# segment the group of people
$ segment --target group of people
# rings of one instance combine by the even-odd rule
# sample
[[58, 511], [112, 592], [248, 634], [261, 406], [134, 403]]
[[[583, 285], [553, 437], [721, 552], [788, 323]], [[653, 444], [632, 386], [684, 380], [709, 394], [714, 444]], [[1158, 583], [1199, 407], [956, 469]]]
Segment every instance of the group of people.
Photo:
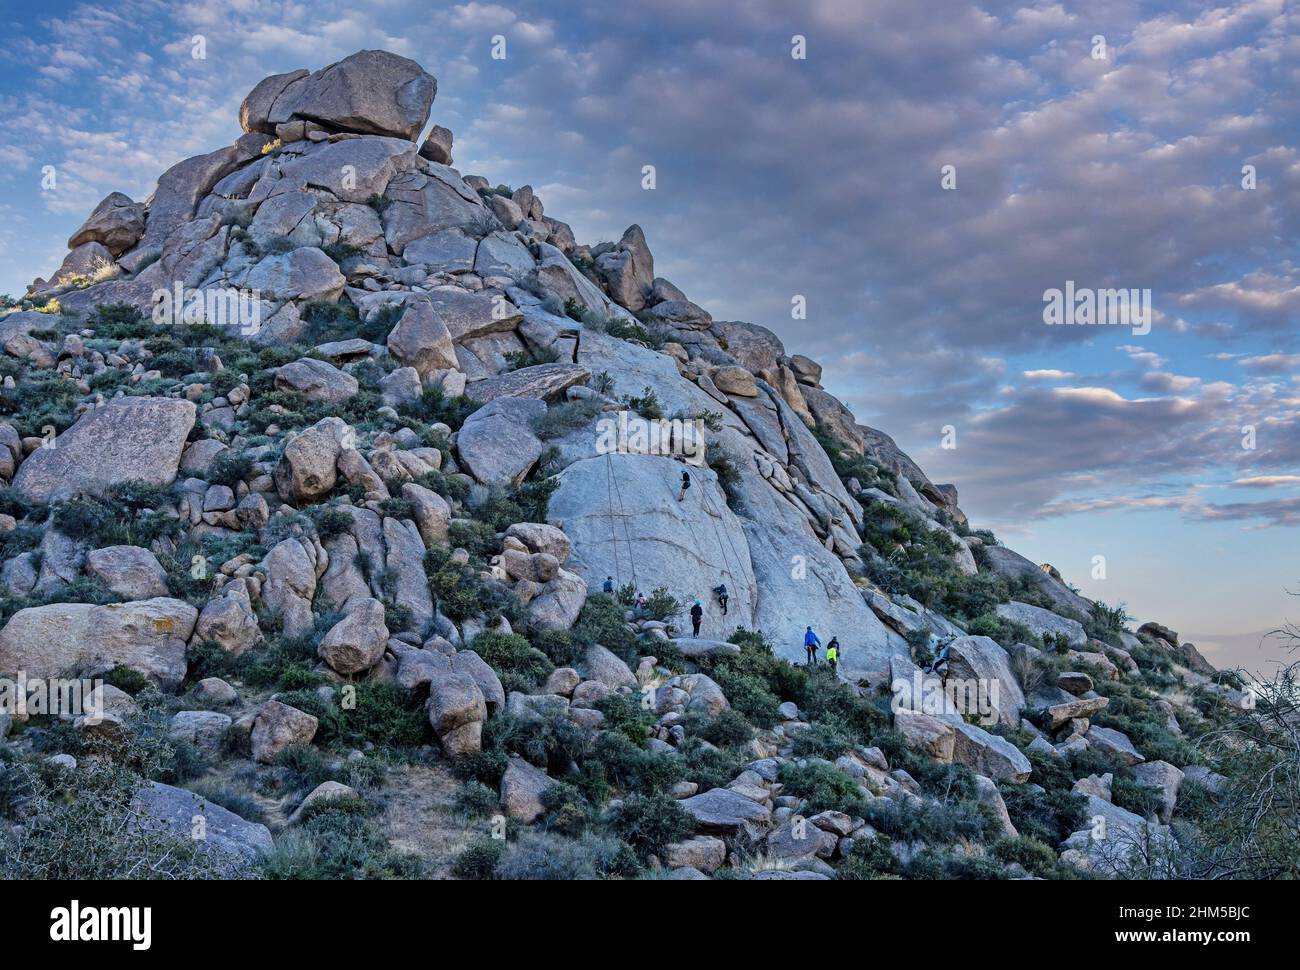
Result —
[[[694, 638], [699, 636], [704, 610], [700, 599], [696, 597], [689, 611], [692, 622]], [[712, 590], [718, 601], [723, 616], [727, 616], [729, 597], [729, 592], [724, 582]], [[607, 576], [602, 586], [602, 592], [612, 595], [616, 592], [615, 582], [613, 576]], [[644, 593], [638, 592], [634, 604], [637, 609], [644, 608], [648, 601]]]
[[[807, 626], [804, 638], [804, 645], [808, 666], [814, 666], [817, 662], [817, 651], [821, 646], [820, 641], [811, 626]], [[840, 649], [838, 638], [833, 636], [826, 646], [825, 657], [827, 663], [833, 670], [837, 669]]]

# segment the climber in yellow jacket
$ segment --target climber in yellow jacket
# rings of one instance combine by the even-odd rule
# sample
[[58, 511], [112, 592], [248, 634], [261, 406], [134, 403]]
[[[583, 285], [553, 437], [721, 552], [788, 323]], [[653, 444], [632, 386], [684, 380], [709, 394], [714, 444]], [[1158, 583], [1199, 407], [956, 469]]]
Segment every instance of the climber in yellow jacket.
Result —
[[825, 656], [828, 663], [833, 671], [837, 669], [839, 649], [838, 638], [832, 637], [827, 646]]

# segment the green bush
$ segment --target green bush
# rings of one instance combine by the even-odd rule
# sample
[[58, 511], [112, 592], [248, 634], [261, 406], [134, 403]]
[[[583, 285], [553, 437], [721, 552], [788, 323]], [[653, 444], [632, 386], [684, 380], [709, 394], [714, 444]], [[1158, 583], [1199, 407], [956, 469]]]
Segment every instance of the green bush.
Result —
[[694, 817], [673, 798], [662, 794], [645, 795], [633, 793], [626, 796], [621, 807], [615, 812], [611, 825], [613, 831], [636, 851], [643, 859], [652, 854], [662, 855], [667, 845], [688, 838], [694, 833], [695, 825]]
[[203, 879], [246, 878], [251, 875], [246, 860], [163, 826], [139, 825], [132, 802], [142, 778], [114, 761], [89, 759], [74, 770], [57, 767], [41, 759], [9, 764], [0, 775], [0, 811], [6, 824], [0, 824], [0, 878], [29, 880], [140, 879]]
[[854, 745], [854, 739], [847, 725], [836, 717], [824, 720], [814, 721], [794, 735], [793, 750], [796, 757], [814, 757], [833, 760], [851, 749]]
[[747, 743], [754, 735], [754, 729], [739, 712], [732, 708], [728, 708], [711, 717], [688, 719], [687, 730], [692, 734], [720, 747], [738, 747]]
[[424, 864], [415, 856], [398, 852], [390, 846], [382, 828], [376, 820], [354, 812], [331, 810], [327, 807], [306, 820], [301, 827], [278, 838], [275, 847], [261, 863], [264, 878], [304, 880], [399, 879], [421, 878], [427, 875]]
[[790, 761], [781, 766], [780, 778], [785, 787], [785, 793], [803, 800], [802, 813], [809, 816], [827, 810], [840, 811], [852, 815], [864, 816], [867, 804], [855, 780], [845, 773], [828, 764], [811, 761], [803, 765]]
[[1017, 837], [1003, 837], [994, 842], [992, 849], [994, 856], [1006, 864], [1020, 864], [1028, 873], [1044, 878], [1052, 878], [1057, 874], [1058, 860], [1056, 852], [1048, 845], [1037, 839], [1021, 835]]
[[495, 868], [496, 878], [508, 880], [584, 880], [636, 875], [638, 868], [635, 855], [626, 844], [609, 838], [586, 836], [579, 842], [555, 834], [537, 831], [526, 831], [502, 855]]
[[367, 679], [347, 686], [354, 692], [355, 706], [345, 710], [337, 696], [331, 701], [325, 701], [313, 688], [286, 692], [280, 698], [283, 702], [318, 717], [319, 723], [314, 742], [323, 745], [361, 746], [367, 742], [386, 747], [414, 747], [426, 743], [431, 739], [428, 721], [421, 702], [411, 694], [396, 685]]
[[602, 413], [603, 405], [598, 399], [581, 399], [573, 401], [566, 401], [551, 406], [546, 413], [537, 418], [533, 423], [534, 431], [541, 440], [552, 440], [585, 428]]
[[498, 674], [507, 693], [513, 691], [535, 693], [554, 668], [547, 656], [532, 646], [526, 638], [517, 634], [507, 634], [487, 631], [476, 635], [470, 646]]
[[603, 645], [630, 665], [636, 664], [636, 636], [628, 627], [624, 617], [624, 607], [608, 594], [595, 593], [589, 595], [572, 630], [573, 642], [583, 648], [596, 644]]
[[470, 844], [457, 856], [452, 868], [452, 873], [460, 879], [477, 880], [487, 880], [493, 878], [496, 868], [507, 848], [505, 840], [482, 838]]

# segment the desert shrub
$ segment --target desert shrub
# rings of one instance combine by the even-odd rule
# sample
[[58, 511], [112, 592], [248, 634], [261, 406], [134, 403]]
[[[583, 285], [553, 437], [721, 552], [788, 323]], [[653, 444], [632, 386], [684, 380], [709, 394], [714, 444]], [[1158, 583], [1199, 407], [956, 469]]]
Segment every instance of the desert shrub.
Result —
[[741, 472], [735, 461], [722, 445], [713, 440], [706, 448], [705, 457], [706, 463], [714, 472], [723, 491], [728, 507], [734, 510], [742, 510], [743, 502], [740, 489], [741, 481]]
[[146, 690], [151, 686], [149, 679], [136, 670], [116, 663], [103, 678], [105, 682], [133, 696]]
[[323, 542], [349, 532], [353, 521], [353, 516], [340, 507], [331, 505], [316, 505], [308, 513], [316, 529], [317, 535]]
[[366, 743], [392, 747], [415, 747], [429, 740], [430, 728], [421, 702], [410, 693], [395, 685], [378, 681], [366, 680], [350, 685], [355, 692], [355, 706], [347, 710], [335, 700], [326, 700], [314, 689], [303, 689], [284, 693], [280, 698], [283, 702], [315, 716], [320, 721], [314, 741], [322, 745], [360, 746]]
[[855, 740], [864, 740], [888, 724], [887, 708], [870, 699], [859, 696], [826, 667], [817, 667], [805, 673], [802, 690], [793, 698], [806, 719], [814, 721], [836, 719], [844, 724]]
[[606, 717], [605, 730], [621, 733], [638, 746], [647, 738], [647, 729], [658, 719], [654, 712], [644, 709], [639, 702], [639, 696], [634, 694], [611, 694], [595, 703], [596, 708]]
[[398, 852], [390, 846], [381, 826], [376, 820], [355, 812], [333, 810], [327, 806], [307, 819], [300, 828], [281, 837], [260, 866], [264, 877], [270, 879], [312, 880], [418, 878], [426, 875], [424, 864], [415, 856]]
[[473, 817], [481, 817], [494, 814], [498, 809], [499, 798], [496, 791], [479, 781], [472, 779], [465, 782], [456, 797], [456, 804], [458, 809], [467, 815]]
[[540, 831], [527, 831], [502, 855], [495, 868], [496, 878], [510, 880], [583, 880], [635, 875], [639, 868], [633, 851], [625, 844], [613, 839], [588, 835], [579, 841]]
[[932, 847], [926, 847], [902, 870], [907, 878], [918, 880], [947, 880], [951, 881], [994, 880], [1005, 878], [1003, 865], [997, 860], [979, 854]]
[[828, 810], [841, 811], [851, 815], [863, 816], [867, 803], [853, 778], [831, 765], [810, 761], [803, 765], [789, 762], [781, 766], [780, 778], [785, 787], [785, 793], [803, 800], [802, 814], [811, 815]]
[[837, 880], [865, 880], [898, 879], [903, 869], [898, 859], [889, 848], [892, 842], [890, 838], [884, 835], [873, 838], [856, 839], [852, 850], [837, 872]]
[[132, 801], [141, 782], [140, 776], [112, 760], [90, 760], [74, 769], [65, 769], [45, 762], [24, 760], [8, 765], [0, 777], [0, 806], [8, 821], [22, 824], [0, 824], [0, 878], [76, 880], [93, 879], [202, 879], [247, 878], [251, 873], [245, 860], [161, 825], [136, 825]]
[[1153, 787], [1143, 786], [1131, 777], [1117, 774], [1111, 781], [1112, 803], [1145, 818], [1157, 814], [1161, 810], [1163, 801], [1160, 790]]
[[[291, 637], [279, 632], [270, 632], [256, 648], [241, 655], [233, 664], [233, 669], [249, 686], [288, 689], [294, 689], [319, 683], [321, 678], [312, 670], [317, 663], [315, 631]], [[218, 675], [223, 671], [218, 666], [202, 675]]]
[[652, 388], [646, 385], [643, 390], [641, 395], [624, 395], [622, 401], [630, 409], [646, 419], [655, 420], [664, 416], [661, 404]]
[[156, 328], [150, 319], [146, 318], [135, 305], [123, 303], [113, 303], [96, 306], [87, 319], [87, 326], [95, 331], [97, 338], [119, 341], [129, 339], [142, 339], [151, 335]]
[[738, 711], [728, 708], [711, 717], [696, 719], [688, 719], [687, 729], [691, 733], [712, 744], [723, 747], [737, 747], [746, 743], [754, 736], [753, 728]]
[[999, 830], [998, 824], [986, 806], [974, 801], [941, 802], [929, 799], [918, 805], [880, 799], [866, 805], [863, 815], [874, 827], [894, 838], [905, 841], [922, 841], [934, 843], [950, 843], [960, 839], [984, 841], [989, 834]]
[[596, 644], [605, 646], [629, 664], [636, 663], [636, 636], [628, 627], [624, 617], [624, 607], [608, 594], [596, 593], [588, 597], [572, 630], [573, 642], [584, 648]]
[[8, 484], [0, 484], [0, 514], [7, 514], [19, 520], [25, 518], [36, 506], [24, 492]]
[[794, 755], [801, 757], [814, 757], [832, 760], [847, 752], [854, 746], [854, 739], [848, 726], [838, 718], [831, 717], [824, 720], [816, 720], [811, 722], [808, 727], [795, 734], [793, 744]]
[[210, 484], [224, 485], [233, 489], [251, 473], [254, 463], [252, 457], [244, 453], [227, 450], [216, 457], [210, 464], [206, 477]]
[[651, 854], [662, 854], [666, 846], [691, 836], [695, 829], [694, 819], [675, 799], [663, 794], [646, 795], [634, 793], [627, 795], [611, 822], [611, 829], [643, 859]]
[[502, 839], [481, 838], [473, 842], [458, 854], [452, 868], [453, 874], [460, 879], [475, 880], [485, 880], [493, 878], [496, 868], [507, 848], [507, 843]]
[[1008, 864], [1018, 864], [1031, 874], [1044, 878], [1051, 878], [1057, 875], [1059, 865], [1057, 855], [1052, 848], [1039, 839], [1022, 836], [1016, 837], [1003, 837], [994, 842], [991, 848], [993, 855], [1002, 862]]
[[544, 791], [540, 799], [544, 809], [543, 824], [548, 830], [572, 837], [578, 837], [600, 823], [600, 814], [578, 785], [555, 781]]
[[103, 497], [78, 495], [53, 506], [53, 524], [64, 535], [101, 547], [109, 545], [137, 545], [147, 547], [156, 539], [177, 534], [180, 529], [178, 521], [159, 512], [175, 505], [172, 489], [137, 482], [125, 482], [110, 487]]
[[453, 432], [459, 430], [466, 418], [482, 405], [464, 396], [449, 397], [439, 388], [425, 388], [419, 400], [401, 405], [398, 409], [399, 413], [419, 420], [427, 424], [443, 423], [449, 426]]
[[663, 792], [684, 777], [684, 765], [680, 759], [668, 754], [656, 754], [646, 750], [620, 732], [605, 731], [596, 736], [585, 764], [591, 768], [595, 776], [621, 789], [646, 793]]
[[265, 811], [251, 794], [237, 789], [215, 778], [204, 776], [187, 783], [186, 788], [205, 800], [228, 810], [251, 822], [266, 823]]
[[554, 668], [547, 656], [532, 646], [526, 638], [517, 634], [506, 634], [488, 631], [475, 636], [471, 646], [498, 674], [507, 693], [514, 691], [533, 693], [538, 689]]
[[1022, 837], [1031, 838], [1050, 845], [1058, 845], [1074, 832], [1085, 826], [1087, 799], [1073, 793], [1067, 788], [1041, 789], [1029, 785], [1003, 783], [998, 786], [1007, 808], [1010, 818]]
[[482, 615], [492, 620], [504, 615], [514, 625], [522, 625], [526, 615], [516, 597], [506, 588], [497, 584], [490, 584], [481, 579], [477, 571], [452, 561], [450, 549], [434, 548], [425, 552], [424, 567], [437, 608], [449, 618], [458, 621]]
[[552, 440], [586, 427], [602, 413], [602, 403], [596, 399], [581, 399], [559, 403], [550, 407], [547, 412], [536, 419], [533, 424], [535, 433], [543, 440]]
[[529, 638], [532, 645], [546, 655], [555, 666], [575, 666], [583, 655], [583, 651], [578, 648], [569, 630], [534, 629], [529, 632]]

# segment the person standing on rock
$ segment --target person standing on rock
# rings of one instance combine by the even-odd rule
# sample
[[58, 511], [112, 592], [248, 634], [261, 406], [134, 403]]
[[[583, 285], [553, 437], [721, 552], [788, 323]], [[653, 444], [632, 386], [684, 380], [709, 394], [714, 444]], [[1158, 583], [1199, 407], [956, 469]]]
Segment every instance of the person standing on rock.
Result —
[[807, 626], [804, 638], [804, 643], [807, 659], [807, 665], [811, 666], [816, 664], [816, 651], [820, 645], [820, 641], [810, 626]]
[[602, 588], [603, 592], [607, 594], [614, 594], [614, 582], [612, 576], [607, 576]]
[[690, 610], [690, 614], [693, 628], [693, 636], [698, 638], [702, 621], [703, 611], [700, 600], [696, 599]]
[[682, 473], [681, 485], [678, 500], [680, 502], [684, 500], [685, 495], [691, 484], [689, 474], [684, 470]]
[[832, 640], [828, 643], [826, 651], [826, 659], [833, 672], [837, 669], [837, 665], [839, 656], [839, 646], [837, 637], [832, 637]]

